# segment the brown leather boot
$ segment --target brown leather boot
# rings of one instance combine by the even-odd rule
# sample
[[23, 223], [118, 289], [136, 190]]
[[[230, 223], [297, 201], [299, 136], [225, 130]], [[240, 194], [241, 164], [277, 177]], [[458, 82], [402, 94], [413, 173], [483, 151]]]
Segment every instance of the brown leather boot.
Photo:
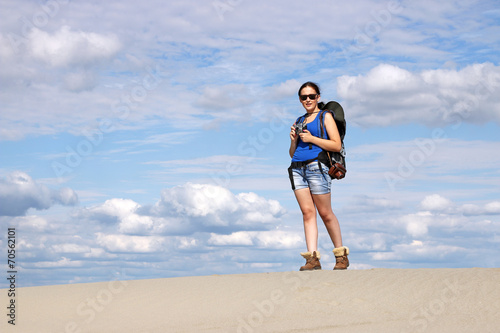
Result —
[[336, 264], [334, 268], [334, 270], [340, 270], [345, 269], [349, 266], [349, 262], [348, 258], [349, 250], [347, 247], [343, 246], [344, 247], [334, 248], [333, 252], [336, 258]]
[[320, 257], [320, 255], [319, 251], [313, 251], [312, 253], [310, 252], [304, 252], [300, 254], [306, 259], [306, 264], [300, 268], [300, 271], [309, 270], [321, 270], [321, 265], [319, 261]]

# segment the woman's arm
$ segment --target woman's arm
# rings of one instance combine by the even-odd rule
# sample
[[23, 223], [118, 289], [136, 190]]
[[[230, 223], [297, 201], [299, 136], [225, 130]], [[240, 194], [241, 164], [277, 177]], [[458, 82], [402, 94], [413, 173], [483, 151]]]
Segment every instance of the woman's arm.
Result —
[[340, 152], [342, 146], [341, 139], [339, 134], [338, 129], [331, 113], [327, 112], [324, 116], [324, 124], [325, 129], [328, 134], [329, 139], [325, 139], [313, 136], [307, 130], [299, 135], [303, 142], [305, 142], [314, 144], [325, 150], [333, 152]]
[[293, 156], [297, 147], [298, 141], [298, 137], [296, 134], [296, 132], [294, 126], [291, 126], [290, 138], [291, 140], [289, 151], [289, 154], [292, 159], [293, 157]]

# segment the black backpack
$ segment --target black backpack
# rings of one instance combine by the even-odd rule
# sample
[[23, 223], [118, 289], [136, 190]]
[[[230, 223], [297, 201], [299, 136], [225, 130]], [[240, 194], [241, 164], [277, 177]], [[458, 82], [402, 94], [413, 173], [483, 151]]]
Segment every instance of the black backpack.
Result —
[[319, 115], [320, 131], [320, 138], [326, 138], [326, 132], [324, 128], [324, 117], [325, 113], [330, 112], [335, 120], [339, 133], [341, 140], [342, 147], [340, 152], [328, 152], [324, 150], [319, 154], [318, 159], [329, 167], [332, 167], [336, 163], [340, 163], [346, 170], [346, 162], [345, 155], [346, 155], [343, 141], [345, 136], [346, 130], [346, 123], [345, 118], [344, 111], [342, 107], [337, 101], [331, 101], [325, 104], [321, 101], [318, 105], [321, 111]]

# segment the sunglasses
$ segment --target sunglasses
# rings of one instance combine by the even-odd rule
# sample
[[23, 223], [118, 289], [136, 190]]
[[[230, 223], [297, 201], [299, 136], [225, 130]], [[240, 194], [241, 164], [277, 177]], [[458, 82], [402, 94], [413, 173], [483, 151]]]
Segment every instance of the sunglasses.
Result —
[[308, 100], [307, 99], [308, 97], [310, 100], [314, 100], [316, 99], [318, 95], [316, 94], [310, 94], [308, 95], [301, 95], [299, 96], [302, 101]]

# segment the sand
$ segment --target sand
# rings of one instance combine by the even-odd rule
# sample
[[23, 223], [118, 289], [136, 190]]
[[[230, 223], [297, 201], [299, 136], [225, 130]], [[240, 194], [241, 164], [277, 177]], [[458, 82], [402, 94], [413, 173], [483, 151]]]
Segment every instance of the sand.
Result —
[[19, 288], [16, 291], [15, 325], [9, 325], [7, 289], [0, 290], [2, 311], [1, 332], [44, 333], [90, 332], [94, 333], [105, 332], [302, 332], [500, 332], [500, 268], [471, 268], [467, 269], [382, 269], [335, 271], [328, 270], [309, 272], [283, 272], [156, 279]]

